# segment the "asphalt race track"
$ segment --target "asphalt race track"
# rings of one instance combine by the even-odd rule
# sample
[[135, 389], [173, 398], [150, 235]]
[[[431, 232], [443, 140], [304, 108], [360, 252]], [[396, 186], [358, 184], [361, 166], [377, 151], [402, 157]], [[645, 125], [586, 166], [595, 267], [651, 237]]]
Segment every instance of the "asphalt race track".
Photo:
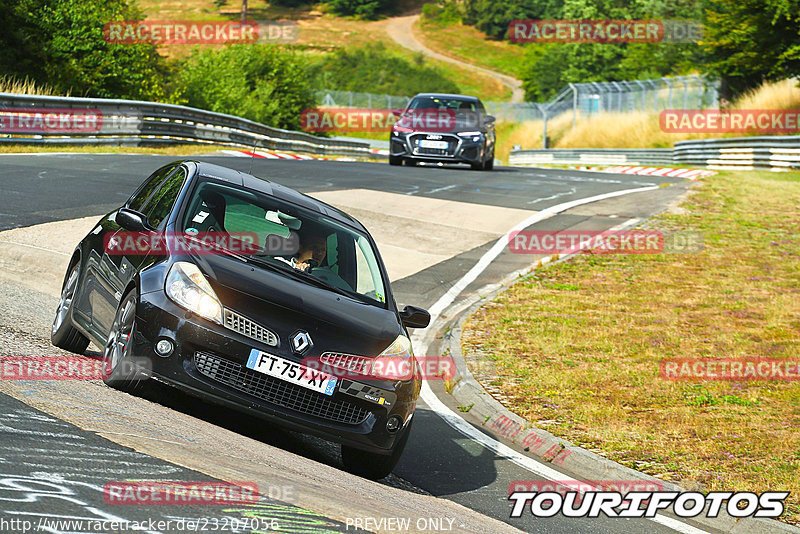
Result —
[[[0, 510], [37, 521], [42, 516], [151, 518], [156, 517], [277, 517], [284, 532], [354, 532], [347, 518], [371, 515], [376, 519], [405, 510], [406, 517], [450, 517], [452, 531], [495, 532], [504, 527], [479, 513], [526, 532], [594, 532], [598, 533], [673, 532], [677, 529], [644, 519], [535, 519], [529, 515], [509, 520], [508, 486], [511, 481], [536, 479], [536, 475], [492, 452], [454, 429], [421, 402], [409, 445], [393, 475], [378, 483], [358, 479], [342, 471], [337, 445], [250, 421], [245, 417], [198, 402], [151, 381], [133, 396], [93, 383], [0, 381]], [[209, 155], [197, 158], [252, 173], [311, 194], [354, 214], [373, 232], [389, 268], [397, 303], [430, 307], [479, 260], [499, 236], [528, 215], [551, 206], [604, 193], [656, 185], [663, 187], [579, 206], [535, 224], [531, 229], [605, 230], [627, 221], [632, 224], [664, 209], [686, 191], [689, 183], [669, 177], [619, 175], [570, 170], [502, 167], [492, 172], [433, 166], [398, 168], [376, 163], [354, 162], [269, 160]], [[147, 155], [45, 154], [0, 156], [0, 356], [59, 354], [49, 343], [49, 329], [66, 258], [80, 237], [64, 230], [81, 218], [100, 215], [120, 206], [147, 174], [176, 157]], [[107, 481], [149, 478], [164, 480], [255, 480], [277, 491], [264, 497], [257, 510], [186, 507], [122, 507], [105, 504], [100, 489]], [[466, 298], [535, 261], [536, 257], [504, 251], [458, 297]], [[15, 232], [33, 230], [43, 228], [37, 245], [18, 243]], [[12, 478], [31, 485], [24, 494], [38, 496], [36, 502], [20, 502]], [[440, 382], [429, 383], [444, 404], [456, 408]], [[384, 525], [360, 524], [368, 531], [392, 531]], [[682, 522], [677, 532], [702, 532]], [[516, 450], [523, 449], [499, 436], [492, 437]], [[466, 412], [464, 419], [489, 433]], [[21, 260], [38, 264], [27, 271]], [[75, 498], [53, 498], [56, 491]], [[96, 347], [89, 347], [89, 357], [97, 357]]]

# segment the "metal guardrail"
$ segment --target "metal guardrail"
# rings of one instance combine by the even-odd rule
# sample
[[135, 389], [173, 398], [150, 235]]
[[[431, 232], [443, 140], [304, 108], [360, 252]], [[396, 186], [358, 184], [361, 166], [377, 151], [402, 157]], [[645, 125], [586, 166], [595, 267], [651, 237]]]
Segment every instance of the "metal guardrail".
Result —
[[698, 165], [716, 169], [764, 169], [777, 170], [800, 169], [800, 136], [763, 136], [757, 137], [681, 141], [676, 143], [673, 156], [675, 163], [690, 165]]
[[7, 125], [22, 114], [73, 113], [95, 112], [99, 118], [97, 128], [66, 132], [57, 128], [26, 128], [21, 131], [0, 131], [0, 143], [29, 144], [78, 144], [135, 146], [173, 144], [209, 144], [251, 148], [263, 148], [325, 155], [372, 156], [369, 144], [318, 137], [306, 133], [275, 128], [235, 116], [184, 106], [141, 101], [29, 95], [0, 92], [0, 116], [3, 125]]
[[509, 157], [509, 165], [556, 164], [585, 165], [619, 165], [623, 164], [638, 165], [669, 165], [673, 163], [673, 149], [531, 149], [529, 150], [512, 150]]
[[698, 166], [721, 170], [751, 170], [755, 169], [784, 170], [800, 169], [800, 136], [764, 136], [760, 137], [728, 138], [682, 141], [676, 143], [673, 149], [554, 149], [512, 150], [509, 157], [509, 165], [563, 164], [576, 165], [685, 165]]

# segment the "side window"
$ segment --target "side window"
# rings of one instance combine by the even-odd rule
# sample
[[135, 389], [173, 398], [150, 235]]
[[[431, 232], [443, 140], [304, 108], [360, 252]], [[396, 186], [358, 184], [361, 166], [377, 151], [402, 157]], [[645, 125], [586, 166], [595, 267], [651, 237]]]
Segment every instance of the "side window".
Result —
[[163, 184], [152, 196], [145, 206], [143, 212], [146, 216], [149, 224], [157, 228], [169, 214], [182, 188], [186, 175], [186, 170], [182, 167], [180, 167], [166, 179]]
[[172, 164], [156, 171], [145, 181], [128, 201], [128, 208], [139, 212], [147, 200], [156, 188], [160, 185], [170, 172], [175, 168]]

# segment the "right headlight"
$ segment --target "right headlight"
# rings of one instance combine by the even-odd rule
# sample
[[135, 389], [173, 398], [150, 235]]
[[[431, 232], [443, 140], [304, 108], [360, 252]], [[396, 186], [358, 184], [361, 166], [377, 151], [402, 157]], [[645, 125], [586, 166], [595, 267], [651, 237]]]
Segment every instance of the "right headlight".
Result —
[[410, 380], [414, 372], [414, 361], [412, 348], [409, 339], [404, 335], [401, 334], [372, 362], [371, 375], [377, 378], [389, 380]]
[[222, 325], [222, 305], [205, 277], [197, 266], [188, 262], [175, 262], [171, 268], [167, 277], [165, 290], [168, 297], [180, 306], [200, 316]]

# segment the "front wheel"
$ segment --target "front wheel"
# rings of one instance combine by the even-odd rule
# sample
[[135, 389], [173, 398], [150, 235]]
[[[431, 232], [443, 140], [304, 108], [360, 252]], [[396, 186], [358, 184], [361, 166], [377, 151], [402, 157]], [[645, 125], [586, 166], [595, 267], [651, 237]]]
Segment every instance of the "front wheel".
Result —
[[493, 170], [494, 162], [494, 150], [491, 155], [486, 161], [484, 164], [483, 170], [487, 170], [488, 171]]
[[341, 448], [342, 461], [346, 469], [353, 474], [374, 480], [378, 480], [384, 478], [390, 474], [398, 462], [402, 454], [408, 440], [411, 430], [411, 423], [409, 423], [404, 433], [394, 447], [390, 455], [385, 455], [367, 452], [344, 445]]
[[400, 156], [393, 156], [389, 155], [389, 164], [393, 166], [398, 166], [402, 164], [403, 158]]
[[133, 336], [135, 325], [135, 317], [137, 297], [136, 289], [131, 289], [122, 299], [116, 313], [115, 318], [104, 349], [103, 356], [105, 364], [105, 375], [103, 380], [106, 385], [121, 390], [130, 390], [139, 380], [139, 373], [134, 364], [132, 356], [133, 348]]
[[78, 354], [83, 354], [89, 343], [89, 339], [82, 334], [74, 327], [71, 319], [74, 300], [77, 293], [80, 268], [80, 263], [76, 262], [68, 271], [62, 289], [61, 295], [51, 330], [51, 341], [54, 346]]

